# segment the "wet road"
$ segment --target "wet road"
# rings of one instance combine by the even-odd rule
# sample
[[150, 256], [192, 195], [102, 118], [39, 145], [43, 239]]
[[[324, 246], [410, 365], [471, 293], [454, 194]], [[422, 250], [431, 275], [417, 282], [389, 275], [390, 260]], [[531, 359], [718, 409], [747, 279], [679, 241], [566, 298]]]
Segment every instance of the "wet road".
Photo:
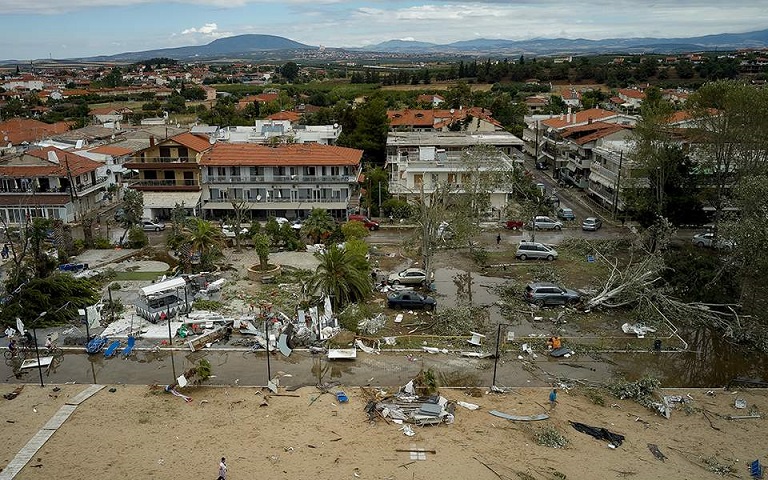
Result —
[[[280, 386], [302, 386], [334, 381], [353, 386], [360, 385], [393, 386], [403, 385], [418, 374], [421, 369], [434, 369], [443, 384], [490, 386], [492, 382], [494, 360], [466, 358], [450, 354], [429, 354], [421, 352], [390, 352], [379, 355], [358, 352], [357, 359], [349, 361], [338, 360], [330, 361], [323, 355], [296, 350], [288, 357], [273, 353], [270, 358], [270, 369], [272, 376], [281, 375]], [[161, 352], [139, 351], [127, 359], [117, 357], [107, 359], [101, 354], [67, 353], [49, 370], [43, 369], [44, 383], [63, 384], [68, 382], [114, 384], [168, 384], [174, 380], [174, 365], [177, 376], [194, 365], [200, 358], [206, 358], [211, 364], [214, 377], [205, 383], [216, 385], [264, 385], [268, 377], [266, 354], [236, 351], [207, 350], [195, 352], [176, 350], [173, 355], [173, 364], [167, 351]], [[507, 352], [500, 357], [497, 369], [497, 385], [512, 386], [545, 386], [551, 383], [552, 375], [596, 381], [604, 381], [612, 374], [611, 367], [586, 356], [558, 360], [540, 354], [535, 360], [526, 356], [526, 362], [517, 359], [518, 352]], [[11, 367], [4, 363], [0, 369], [4, 383], [40, 383], [38, 369], [25, 369], [17, 379]]]

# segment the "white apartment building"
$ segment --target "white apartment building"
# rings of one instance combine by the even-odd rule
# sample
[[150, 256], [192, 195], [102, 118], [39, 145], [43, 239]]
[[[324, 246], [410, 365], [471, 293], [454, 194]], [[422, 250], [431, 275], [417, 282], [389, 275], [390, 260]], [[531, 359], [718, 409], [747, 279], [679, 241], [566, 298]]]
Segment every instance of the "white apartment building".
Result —
[[335, 145], [342, 131], [342, 127], [338, 124], [330, 125], [294, 125], [288, 120], [256, 120], [254, 126], [233, 126], [227, 127], [203, 126], [193, 127], [190, 133], [211, 135], [216, 141], [236, 144], [249, 143], [261, 144], [280, 143], [295, 143], [299, 144], [310, 143], [325, 145]]

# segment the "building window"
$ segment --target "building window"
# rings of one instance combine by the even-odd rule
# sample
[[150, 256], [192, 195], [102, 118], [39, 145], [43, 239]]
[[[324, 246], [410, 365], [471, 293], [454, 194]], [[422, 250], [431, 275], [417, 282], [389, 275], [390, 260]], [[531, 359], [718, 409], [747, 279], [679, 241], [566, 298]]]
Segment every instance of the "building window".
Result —
[[316, 167], [312, 166], [307, 166], [309, 167], [305, 167], [305, 171], [307, 176], [315, 176], [316, 174]]
[[414, 184], [418, 187], [420, 187], [423, 183], [423, 174], [415, 174], [414, 177]]

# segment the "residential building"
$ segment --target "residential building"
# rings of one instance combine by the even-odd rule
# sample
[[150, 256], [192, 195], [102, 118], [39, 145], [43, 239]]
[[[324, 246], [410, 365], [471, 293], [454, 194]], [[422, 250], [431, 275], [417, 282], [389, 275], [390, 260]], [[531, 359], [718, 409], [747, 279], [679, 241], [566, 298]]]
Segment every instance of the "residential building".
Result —
[[417, 103], [422, 104], [431, 104], [434, 109], [438, 107], [446, 101], [442, 96], [435, 94], [422, 94], [417, 97]]
[[193, 127], [192, 132], [196, 134], [203, 134], [211, 136], [220, 142], [236, 143], [276, 144], [281, 143], [315, 143], [323, 145], [335, 145], [342, 131], [342, 127], [338, 124], [330, 125], [295, 125], [289, 120], [256, 120], [254, 126], [233, 126], [220, 128], [213, 126], [201, 126]]
[[620, 194], [622, 182], [626, 185], [638, 176], [635, 165], [628, 156], [634, 146], [627, 140], [601, 141], [592, 149], [593, 156], [589, 171], [587, 194], [604, 207], [615, 213], [624, 210], [624, 202]]
[[[389, 192], [394, 195], [408, 199], [414, 199], [424, 193], [433, 193], [440, 185], [450, 185], [458, 195], [464, 191], [462, 185], [473, 182], [473, 171], [477, 170], [474, 165], [469, 165], [462, 157], [465, 151], [475, 146], [482, 145], [494, 147], [496, 157], [483, 163], [479, 170], [487, 171], [491, 169], [500, 173], [507, 172], [523, 162], [522, 150], [523, 141], [508, 132], [495, 132], [487, 134], [471, 134], [460, 132], [390, 132], [387, 141], [387, 157], [385, 168], [389, 174]], [[501, 187], [490, 193], [490, 202], [492, 210], [499, 211], [507, 204], [508, 189]]]
[[361, 162], [363, 151], [349, 148], [311, 143], [268, 146], [250, 143], [240, 144], [218, 143], [202, 155], [201, 161], [203, 184], [203, 212], [206, 218], [224, 218], [233, 214], [233, 202], [245, 202], [250, 218], [262, 220], [272, 216], [291, 218], [305, 218], [313, 208], [324, 208], [336, 218], [343, 219], [359, 202], [359, 187], [358, 182], [362, 172]]
[[60, 219], [68, 223], [76, 222], [84, 215], [100, 207], [105, 200], [104, 195], [108, 186], [106, 177], [98, 176], [97, 171], [102, 164], [77, 154], [52, 147], [30, 150], [23, 153], [0, 158], [0, 221], [12, 225], [24, 224], [32, 218]]
[[390, 121], [390, 131], [459, 131], [473, 133], [502, 131], [503, 127], [497, 120], [493, 119], [491, 111], [480, 107], [462, 108], [456, 109], [417, 109], [389, 110], [387, 114]]
[[181, 133], [156, 143], [152, 136], [149, 147], [135, 152], [128, 162], [124, 164], [125, 168], [138, 171], [138, 175], [129, 186], [144, 193], [144, 216], [148, 218], [168, 219], [175, 205], [182, 205], [187, 209], [189, 214], [193, 215], [198, 211], [201, 195], [200, 171], [198, 163], [202, 154], [213, 147], [212, 141], [206, 136], [200, 136], [189, 133]]
[[4, 148], [10, 145], [14, 147], [26, 144], [30, 144], [56, 134], [60, 134], [69, 130], [72, 126], [72, 122], [60, 122], [53, 124], [48, 124], [34, 119], [18, 118], [14, 118], [0, 122], [0, 139]]

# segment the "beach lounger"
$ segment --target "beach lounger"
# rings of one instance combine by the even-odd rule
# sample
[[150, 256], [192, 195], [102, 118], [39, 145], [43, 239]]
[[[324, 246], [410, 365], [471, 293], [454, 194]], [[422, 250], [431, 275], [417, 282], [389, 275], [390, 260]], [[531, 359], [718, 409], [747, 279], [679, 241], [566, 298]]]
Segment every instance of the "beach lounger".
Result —
[[114, 355], [119, 347], [121, 343], [120, 340], [113, 340], [107, 348], [104, 353], [104, 356], [108, 358]]
[[129, 335], [128, 340], [126, 347], [122, 350], [122, 355], [123, 357], [127, 357], [131, 354], [133, 349], [135, 345], [135, 337]]

